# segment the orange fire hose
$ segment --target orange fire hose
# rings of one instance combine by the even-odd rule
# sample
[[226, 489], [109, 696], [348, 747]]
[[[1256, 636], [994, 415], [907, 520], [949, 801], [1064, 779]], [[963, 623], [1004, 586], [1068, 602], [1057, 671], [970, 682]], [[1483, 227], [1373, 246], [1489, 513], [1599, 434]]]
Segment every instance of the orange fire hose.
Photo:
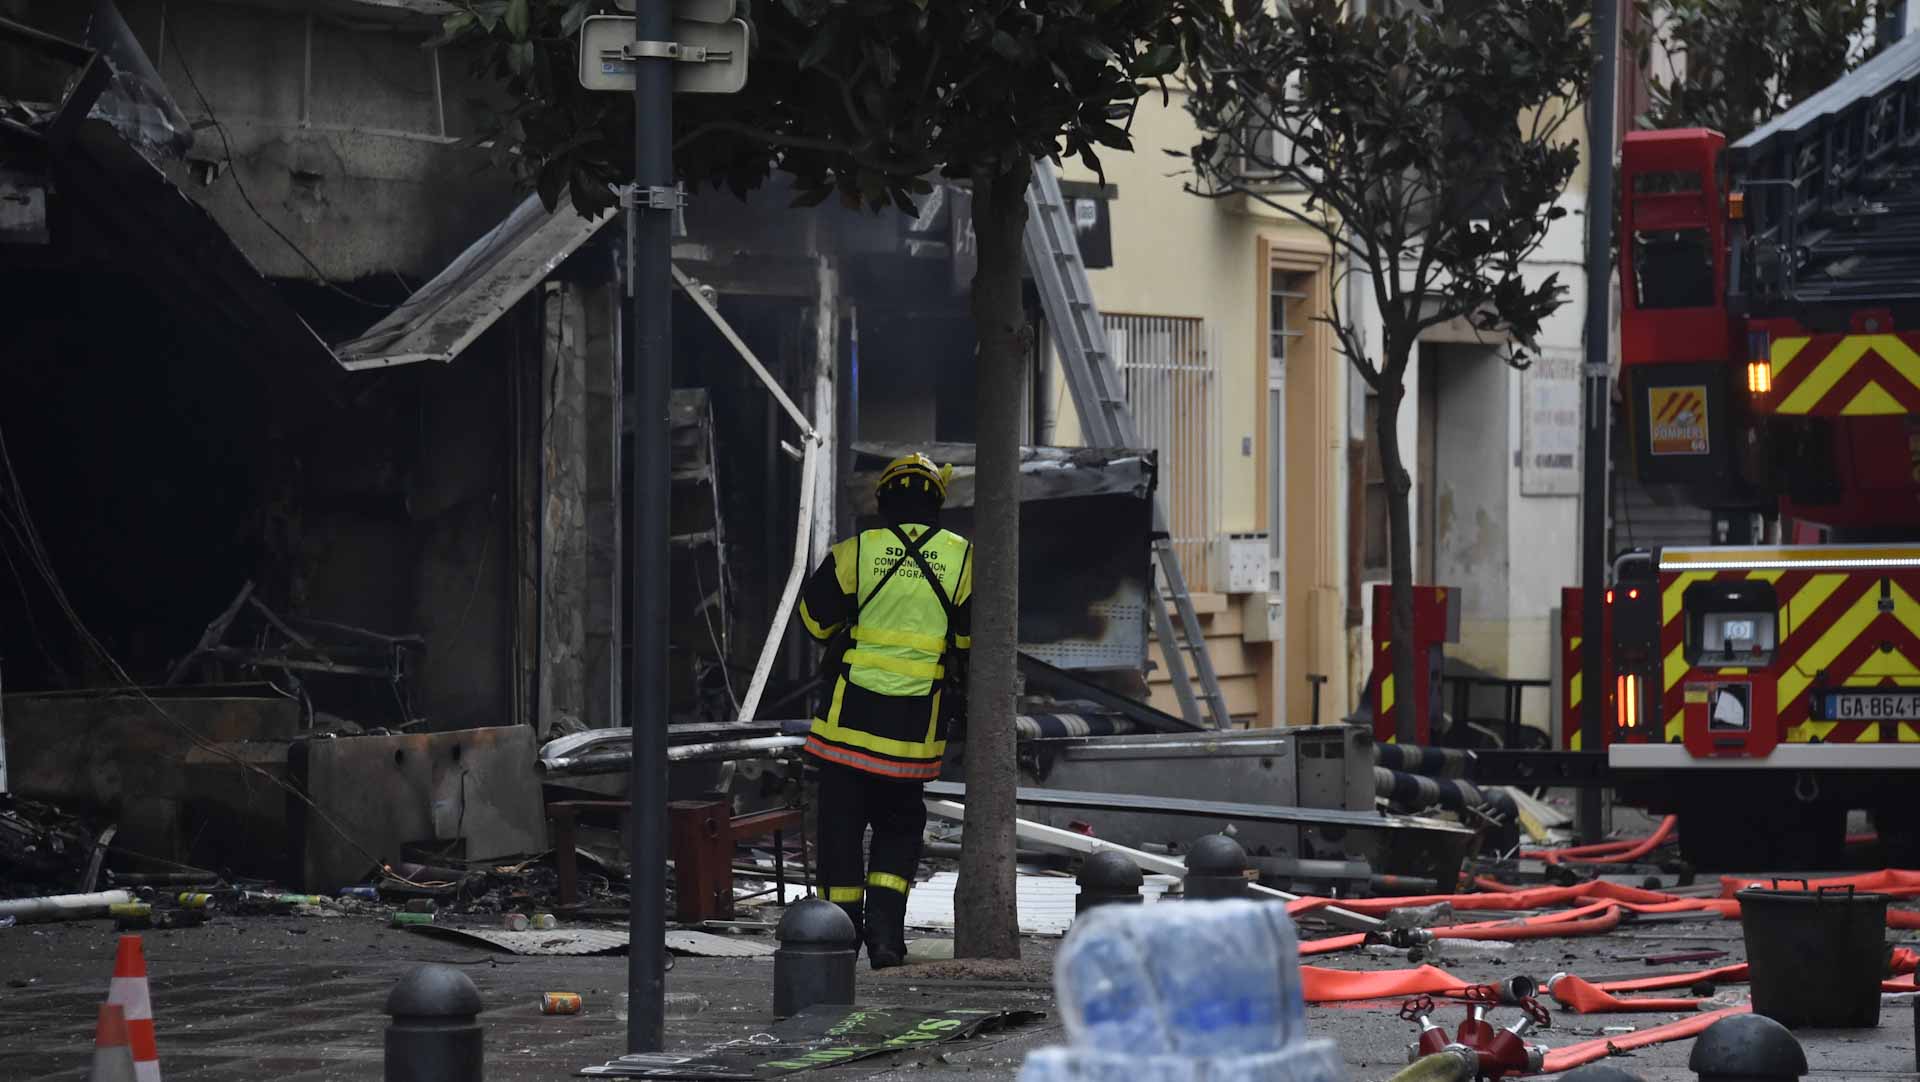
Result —
[[1507, 892], [1431, 895], [1391, 898], [1341, 899], [1306, 897], [1287, 903], [1289, 915], [1300, 916], [1333, 905], [1369, 915], [1383, 915], [1395, 909], [1424, 907], [1445, 902], [1458, 912], [1486, 909], [1509, 910], [1533, 910], [1599, 900], [1653, 904], [1694, 900], [1595, 879], [1577, 886], [1526, 888]]
[[1806, 881], [1781, 879], [1760, 879], [1725, 876], [1721, 879], [1723, 898], [1734, 898], [1738, 891], [1752, 886], [1789, 891], [1851, 887], [1858, 891], [1886, 894], [1893, 897], [1902, 898], [1920, 896], [1920, 871], [1886, 869], [1880, 871], [1855, 875]]
[[1487, 923], [1436, 928], [1432, 930], [1435, 938], [1483, 941], [1513, 941], [1603, 934], [1617, 928], [1622, 920], [1622, 911], [1618, 906], [1604, 905], [1605, 912], [1583, 919], [1570, 919], [1567, 915], [1589, 912], [1585, 909], [1554, 913], [1508, 922]]
[[1521, 856], [1531, 859], [1539, 859], [1551, 864], [1571, 863], [1592, 864], [1630, 863], [1646, 856], [1667, 842], [1677, 828], [1677, 816], [1666, 816], [1650, 836], [1636, 840], [1624, 840], [1556, 850], [1524, 851]]
[[1364, 945], [1367, 937], [1365, 933], [1354, 933], [1315, 940], [1301, 941], [1298, 946], [1298, 954], [1303, 957], [1336, 952]]
[[1470, 983], [1432, 966], [1386, 971], [1348, 971], [1301, 965], [1300, 972], [1304, 1001], [1310, 1003], [1342, 1002], [1457, 992], [1469, 987]]
[[1606, 993], [1652, 991], [1691, 987], [1701, 983], [1746, 983], [1750, 977], [1746, 962], [1694, 972], [1656, 975], [1642, 978], [1600, 982], [1594, 986]]
[[1648, 1011], [1684, 1012], [1698, 1009], [1703, 1000], [1670, 998], [1623, 999], [1577, 976], [1563, 975], [1551, 982], [1548, 993], [1564, 1007], [1582, 1013], [1606, 1013]]
[[1591, 1040], [1548, 1051], [1541, 1073], [1561, 1073], [1624, 1051], [1696, 1036], [1721, 1019], [1751, 1011], [1749, 1006], [1743, 1005], [1700, 1015], [1633, 1033]]

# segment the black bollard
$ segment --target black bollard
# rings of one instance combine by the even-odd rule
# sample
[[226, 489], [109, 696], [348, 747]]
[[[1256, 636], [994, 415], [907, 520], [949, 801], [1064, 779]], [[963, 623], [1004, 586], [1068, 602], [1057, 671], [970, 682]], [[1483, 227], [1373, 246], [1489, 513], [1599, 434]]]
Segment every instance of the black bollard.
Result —
[[1766, 1079], [1790, 1082], [1806, 1075], [1809, 1069], [1804, 1049], [1788, 1029], [1778, 1022], [1759, 1014], [1741, 1014], [1725, 1018], [1708, 1027], [1696, 1040], [1688, 1066], [1702, 1082], [1761, 1082]]
[[780, 945], [774, 955], [774, 1015], [785, 1019], [816, 1003], [852, 1005], [855, 1001], [855, 968], [858, 946], [856, 932], [850, 917], [839, 906], [813, 896], [797, 903], [786, 911], [775, 932]]
[[1076, 900], [1076, 915], [1098, 906], [1108, 904], [1141, 904], [1144, 900], [1140, 892], [1144, 881], [1142, 873], [1132, 860], [1119, 853], [1103, 849], [1087, 857], [1077, 878], [1079, 890]]
[[1242, 846], [1227, 835], [1215, 834], [1199, 838], [1189, 848], [1185, 861], [1184, 893], [1186, 898], [1200, 900], [1246, 898], [1250, 893], [1245, 873], [1249, 865], [1247, 854]]
[[480, 994], [468, 975], [455, 968], [441, 965], [423, 965], [406, 974], [390, 992], [385, 1009], [392, 1019], [385, 1036], [385, 1082], [481, 1082], [483, 1071], [483, 1033], [476, 1017], [483, 1007]]

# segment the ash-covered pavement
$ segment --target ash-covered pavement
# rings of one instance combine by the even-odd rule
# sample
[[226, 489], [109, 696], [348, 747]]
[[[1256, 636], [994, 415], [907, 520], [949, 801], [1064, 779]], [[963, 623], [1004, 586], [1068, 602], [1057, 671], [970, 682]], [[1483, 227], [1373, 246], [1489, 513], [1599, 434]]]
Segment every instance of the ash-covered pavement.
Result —
[[[285, 1082], [356, 1082], [381, 1078], [385, 995], [411, 966], [427, 962], [458, 964], [474, 979], [486, 1003], [486, 1079], [561, 1079], [623, 1051], [625, 958], [519, 958], [389, 928], [375, 917], [218, 917], [208, 927], [144, 934], [164, 1076], [170, 1082], [276, 1079]], [[0, 929], [0, 1081], [84, 1080], [98, 1005], [112, 973], [116, 934], [105, 921]], [[929, 962], [882, 974], [860, 969], [861, 1004], [1017, 1008], [1049, 1012], [1046, 1022], [808, 1073], [889, 1081], [946, 1074], [983, 1079], [1012, 1078], [1028, 1049], [1064, 1040], [1044, 975], [1057, 940], [1028, 939], [1024, 966], [971, 980], [953, 963]], [[1444, 969], [1472, 981], [1567, 971], [1596, 979], [1705, 966], [1649, 967], [1631, 957], [1700, 947], [1728, 951], [1715, 965], [1744, 960], [1740, 925], [1725, 920], [1626, 925], [1600, 938], [1527, 941], [1497, 955], [1457, 950], [1443, 958]], [[752, 1038], [772, 1028], [770, 960], [679, 958], [669, 977], [669, 1047], [692, 1052]], [[1878, 1030], [1799, 1033], [1817, 1079], [1916, 1078], [1912, 1001], [1886, 1002]], [[1338, 1041], [1354, 1082], [1388, 1078], [1404, 1064], [1414, 1028], [1397, 1017], [1398, 1001], [1309, 1007], [1310, 1029]], [[1552, 1027], [1532, 1039], [1555, 1047], [1683, 1017], [1676, 1014], [1586, 1015], [1555, 1011]], [[1653, 1082], [1693, 1079], [1685, 1065], [1692, 1041], [1679, 1041], [1613, 1061]], [[1348, 953], [1308, 959], [1309, 964], [1346, 969], [1406, 968], [1403, 956]], [[542, 1016], [537, 1000], [546, 991], [578, 992], [586, 1006], [578, 1016]], [[1461, 1008], [1442, 1002], [1435, 1019], [1452, 1030]], [[1746, 985], [1718, 989], [1729, 1004], [1745, 998]], [[1513, 1017], [1510, 1008], [1494, 1014], [1499, 1025]]]

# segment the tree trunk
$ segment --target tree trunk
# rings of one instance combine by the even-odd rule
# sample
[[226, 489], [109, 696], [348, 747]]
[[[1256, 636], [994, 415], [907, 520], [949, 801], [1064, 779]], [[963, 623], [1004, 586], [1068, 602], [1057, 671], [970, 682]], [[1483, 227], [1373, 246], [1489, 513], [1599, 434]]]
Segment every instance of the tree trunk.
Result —
[[979, 252], [971, 302], [978, 344], [971, 671], [965, 756], [968, 797], [956, 902], [956, 956], [1013, 959], [1020, 954], [1016, 906], [1015, 759], [1015, 707], [1018, 593], [1019, 453], [1026, 383], [1027, 327], [1022, 295], [1023, 237], [1030, 166], [1023, 164], [1002, 174], [977, 171], [973, 178], [973, 219]]
[[[1402, 461], [1397, 424], [1398, 412], [1404, 397], [1405, 358], [1390, 358], [1382, 367], [1376, 428], [1382, 470], [1388, 489], [1391, 601], [1392, 676], [1395, 708], [1395, 737], [1398, 744], [1409, 745], [1417, 743], [1417, 685], [1416, 660], [1413, 650], [1413, 581], [1409, 500], [1412, 484]], [[1389, 343], [1389, 355], [1403, 348]]]

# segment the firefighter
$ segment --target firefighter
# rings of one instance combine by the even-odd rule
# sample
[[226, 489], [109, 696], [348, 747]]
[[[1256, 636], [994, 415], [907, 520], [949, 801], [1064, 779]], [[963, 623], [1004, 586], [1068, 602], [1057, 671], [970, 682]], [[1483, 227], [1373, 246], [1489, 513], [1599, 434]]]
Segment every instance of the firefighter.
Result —
[[[926, 816], [922, 785], [938, 776], [953, 718], [964, 716], [962, 671], [970, 644], [971, 544], [938, 524], [952, 470], [916, 453], [891, 461], [876, 484], [876, 497], [882, 525], [838, 542], [804, 587], [799, 612], [809, 634], [827, 643], [823, 674], [830, 689], [812, 721], [805, 750], [817, 762], [819, 875], [827, 897], [851, 916], [875, 970], [904, 963], [906, 900], [917, 870]], [[871, 849], [863, 863], [862, 836], [872, 827]]]

